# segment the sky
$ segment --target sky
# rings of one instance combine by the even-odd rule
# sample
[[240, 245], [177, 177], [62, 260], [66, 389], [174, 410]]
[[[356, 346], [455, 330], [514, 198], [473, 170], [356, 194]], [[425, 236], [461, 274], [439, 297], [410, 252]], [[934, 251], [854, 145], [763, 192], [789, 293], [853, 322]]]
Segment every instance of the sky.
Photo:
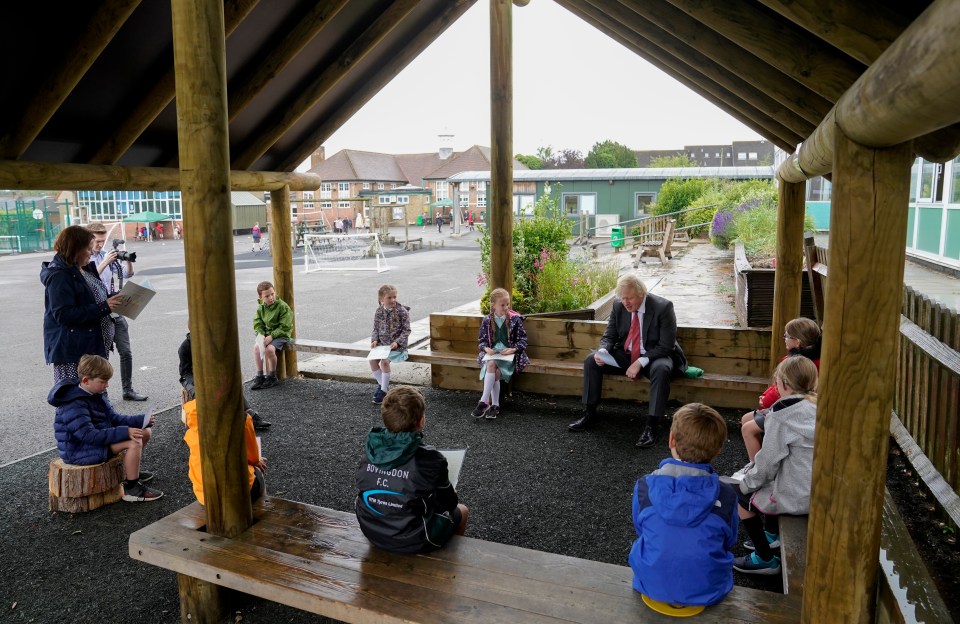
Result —
[[[534, 154], [540, 146], [579, 149], [585, 156], [593, 144], [610, 138], [634, 149], [680, 149], [686, 144], [721, 144], [762, 137], [551, 0], [533, 0], [525, 7], [513, 6], [514, 46], [514, 153]], [[452, 134], [451, 148], [459, 152], [475, 144], [490, 146], [489, 59], [489, 0], [480, 0], [324, 143], [328, 157], [345, 148], [398, 154], [436, 151], [440, 134]]]

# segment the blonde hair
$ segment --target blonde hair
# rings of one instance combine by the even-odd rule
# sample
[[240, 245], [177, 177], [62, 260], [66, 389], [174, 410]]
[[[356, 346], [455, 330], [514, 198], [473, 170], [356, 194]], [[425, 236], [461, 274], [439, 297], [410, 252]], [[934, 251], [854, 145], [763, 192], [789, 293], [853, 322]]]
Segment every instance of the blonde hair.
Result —
[[785, 333], [799, 341], [802, 347], [808, 347], [816, 343], [821, 338], [821, 331], [816, 322], [809, 318], [801, 317], [787, 322], [785, 326]]
[[773, 377], [775, 382], [779, 381], [786, 389], [787, 387], [795, 393], [803, 395], [809, 401], [816, 403], [818, 382], [818, 371], [816, 365], [808, 358], [801, 356], [790, 356], [780, 362], [775, 371]]
[[509, 302], [511, 298], [509, 293], [506, 289], [502, 288], [497, 288], [492, 290], [489, 297], [489, 301], [491, 305], [491, 315], [492, 313], [492, 304], [496, 301], [503, 299], [505, 299]]
[[106, 234], [107, 230], [105, 226], [102, 222], [92, 222], [86, 225], [86, 227], [91, 233], [95, 234]]
[[86, 377], [92, 379], [99, 379], [108, 380], [112, 378], [113, 374], [113, 368], [108, 360], [98, 355], [83, 355], [79, 361], [77, 368], [78, 374], [81, 378]]
[[615, 291], [616, 297], [623, 298], [625, 291], [630, 290], [639, 298], [645, 298], [648, 291], [643, 281], [633, 273], [629, 273], [621, 276], [618, 280]]
[[391, 292], [397, 293], [398, 292], [396, 287], [390, 284], [384, 284], [379, 287], [378, 292], [378, 302], [386, 295]]
[[672, 417], [671, 433], [673, 437], [678, 457], [684, 462], [704, 464], [710, 463], [720, 452], [727, 437], [727, 424], [715, 409], [700, 403], [689, 403], [678, 409]]
[[384, 398], [381, 407], [381, 413], [384, 424], [388, 430], [395, 433], [416, 431], [418, 423], [425, 412], [425, 401], [421, 393], [415, 388], [408, 386], [397, 386], [389, 391]]

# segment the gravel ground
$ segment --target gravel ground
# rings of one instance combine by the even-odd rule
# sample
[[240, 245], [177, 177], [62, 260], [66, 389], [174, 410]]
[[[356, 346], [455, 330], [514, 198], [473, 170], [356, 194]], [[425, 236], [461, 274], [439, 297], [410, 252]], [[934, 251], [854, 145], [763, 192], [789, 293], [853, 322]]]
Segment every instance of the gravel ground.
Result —
[[[665, 438], [656, 449], [642, 451], [634, 447], [645, 411], [630, 402], [611, 402], [600, 408], [604, 420], [596, 430], [578, 434], [567, 433], [566, 425], [580, 414], [576, 399], [515, 394], [497, 421], [476, 421], [468, 416], [478, 397], [474, 393], [424, 389], [427, 411], [426, 442], [442, 447], [467, 445], [469, 449], [458, 488], [462, 501], [472, 508], [468, 536], [584, 558], [625, 565], [634, 534], [629, 513], [633, 482], [668, 455]], [[161, 413], [143, 465], [158, 474], [152, 484], [166, 494], [155, 503], [130, 504], [121, 502], [83, 515], [47, 512], [46, 490], [47, 465], [56, 453], [43, 453], [0, 469], [0, 488], [7, 502], [0, 510], [2, 561], [1, 620], [15, 622], [179, 622], [177, 582], [174, 573], [131, 560], [127, 554], [128, 534], [194, 501], [186, 472], [187, 456], [178, 409]], [[341, 510], [351, 511], [354, 495], [353, 474], [367, 429], [380, 423], [379, 409], [371, 403], [373, 384], [295, 379], [274, 389], [247, 394], [261, 413], [275, 424], [263, 437], [263, 453], [268, 459], [267, 486], [269, 494]], [[329, 621], [259, 599], [242, 599], [230, 621], [257, 623]], [[715, 467], [725, 475], [741, 466], [745, 457], [736, 413], [726, 411], [731, 437]], [[737, 574], [735, 582], [779, 591], [779, 577], [758, 579]]]

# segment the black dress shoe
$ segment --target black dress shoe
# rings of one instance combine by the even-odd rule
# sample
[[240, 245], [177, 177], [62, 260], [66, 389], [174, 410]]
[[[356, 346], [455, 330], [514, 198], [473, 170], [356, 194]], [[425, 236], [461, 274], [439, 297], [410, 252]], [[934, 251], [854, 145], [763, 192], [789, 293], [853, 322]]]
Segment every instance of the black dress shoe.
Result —
[[250, 413], [253, 423], [255, 430], [259, 431], [263, 431], [269, 429], [272, 425], [272, 423], [264, 420], [256, 411], [251, 411]]
[[635, 446], [639, 448], [648, 448], [653, 446], [657, 443], [658, 433], [651, 425], [647, 425], [644, 429], [640, 437], [636, 443]]
[[141, 395], [136, 392], [131, 390], [123, 392], [123, 399], [127, 401], [145, 401], [149, 398], [147, 396]]
[[596, 421], [596, 416], [588, 413], [585, 413], [582, 417], [568, 426], [568, 430], [572, 432], [577, 432], [586, 430], [592, 427]]

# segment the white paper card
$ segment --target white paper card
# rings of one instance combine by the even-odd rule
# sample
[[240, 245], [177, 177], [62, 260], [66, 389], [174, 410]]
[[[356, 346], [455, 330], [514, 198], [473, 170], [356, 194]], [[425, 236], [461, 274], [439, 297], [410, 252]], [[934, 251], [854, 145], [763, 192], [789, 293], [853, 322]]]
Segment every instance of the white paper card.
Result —
[[600, 357], [604, 364], [620, 368], [620, 366], [610, 353], [605, 350], [598, 350], [592, 352]]
[[133, 320], [137, 318], [142, 311], [156, 293], [151, 287], [149, 280], [143, 280], [139, 285], [131, 280], [125, 282], [123, 287], [118, 294], [121, 298], [121, 306], [112, 311]]
[[367, 357], [368, 360], [374, 360], [385, 359], [389, 357], [390, 351], [390, 345], [381, 345], [371, 349]]
[[264, 342], [265, 340], [265, 336], [261, 334], [257, 334], [255, 340], [255, 346], [257, 347], [261, 357], [261, 361], [265, 361], [265, 346]]
[[509, 362], [514, 360], [514, 355], [504, 355], [497, 353], [492, 355], [488, 354], [485, 354], [483, 360], [484, 362], [494, 360], [505, 361]]
[[456, 489], [460, 473], [467, 449], [438, 449], [440, 453], [444, 455], [448, 463], [448, 474], [451, 485]]

